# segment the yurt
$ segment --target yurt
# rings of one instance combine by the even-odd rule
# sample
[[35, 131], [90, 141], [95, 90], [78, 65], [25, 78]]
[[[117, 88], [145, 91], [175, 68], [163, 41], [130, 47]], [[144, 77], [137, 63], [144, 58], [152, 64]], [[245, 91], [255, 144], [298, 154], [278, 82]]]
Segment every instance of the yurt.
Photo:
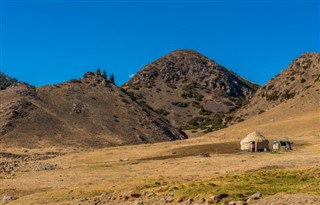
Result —
[[241, 150], [244, 150], [254, 152], [268, 151], [269, 149], [269, 142], [262, 134], [257, 131], [256, 131], [249, 134], [240, 142], [241, 148]]

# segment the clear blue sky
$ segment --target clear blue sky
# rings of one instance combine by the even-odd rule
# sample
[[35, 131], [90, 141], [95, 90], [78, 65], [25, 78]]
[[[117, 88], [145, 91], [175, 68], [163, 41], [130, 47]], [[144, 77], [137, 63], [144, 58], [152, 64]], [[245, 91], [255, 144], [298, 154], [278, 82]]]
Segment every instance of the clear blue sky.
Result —
[[319, 42], [320, 4], [318, 0], [294, 0], [234, 1], [228, 0], [222, 1], [167, 1], [109, 1], [105, 0], [95, 1], [77, 1], [73, 0], [56, 1], [39, 0], [29, 1], [1, 0], [1, 54], [0, 71], [24, 81], [37, 86], [62, 82], [74, 78], [79, 78], [87, 71], [94, 71], [98, 67], [115, 74], [117, 84], [120, 85], [129, 80], [129, 75], [134, 74], [145, 65], [170, 52], [177, 49], [194, 49], [251, 81], [261, 84], [265, 83], [282, 70], [295, 58], [307, 51], [320, 52]]

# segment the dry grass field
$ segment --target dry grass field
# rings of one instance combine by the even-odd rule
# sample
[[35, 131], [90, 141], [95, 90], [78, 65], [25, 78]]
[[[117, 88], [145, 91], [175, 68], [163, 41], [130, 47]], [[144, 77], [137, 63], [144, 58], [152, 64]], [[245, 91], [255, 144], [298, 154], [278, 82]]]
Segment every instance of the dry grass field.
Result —
[[[320, 204], [320, 114], [318, 105], [306, 112], [299, 109], [289, 112], [290, 104], [286, 106], [280, 106], [242, 123], [204, 136], [181, 141], [129, 146], [114, 147], [95, 150], [83, 150], [67, 148], [55, 148], [31, 149], [7, 148], [1, 147], [0, 178], [0, 196], [9, 195], [14, 199], [7, 204], [169, 204], [206, 204], [211, 202], [210, 196], [222, 194], [228, 194], [228, 198], [223, 198], [218, 204], [226, 204], [232, 200], [243, 201], [255, 193], [262, 193], [262, 199], [250, 201], [249, 204]], [[239, 139], [243, 137], [257, 127], [270, 140], [282, 137], [287, 137], [294, 143], [293, 150], [289, 152], [248, 153], [240, 151]], [[288, 101], [299, 107], [299, 103]]]

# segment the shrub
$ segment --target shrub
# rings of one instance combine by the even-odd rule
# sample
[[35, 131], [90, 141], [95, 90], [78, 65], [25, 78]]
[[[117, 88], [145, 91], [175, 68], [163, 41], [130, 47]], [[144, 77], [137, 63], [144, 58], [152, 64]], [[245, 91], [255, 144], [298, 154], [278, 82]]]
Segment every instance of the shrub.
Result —
[[292, 71], [290, 75], [292, 76], [298, 73], [296, 72], [298, 71]]
[[267, 89], [270, 90], [274, 87], [274, 85], [270, 85], [270, 87], [269, 85]]
[[172, 102], [171, 104], [179, 107], [184, 108], [189, 106], [189, 103], [187, 102]]
[[78, 79], [71, 79], [70, 82], [73, 83], [82, 83], [82, 81]]
[[282, 96], [283, 99], [287, 100], [293, 98], [294, 98], [294, 97], [296, 93], [292, 92], [294, 93], [289, 93], [288, 89]]
[[300, 82], [302, 83], [306, 82], [306, 81], [303, 77]]
[[169, 112], [163, 109], [159, 109], [155, 110], [155, 112], [161, 115], [166, 116], [170, 114]]
[[193, 98], [197, 101], [202, 101], [202, 99], [204, 96], [197, 92], [193, 91], [186, 91], [182, 93], [181, 96], [182, 97], [186, 99], [191, 98]]
[[266, 100], [269, 101], [273, 101], [277, 100], [280, 96], [279, 95], [279, 91], [274, 91], [273, 93], [269, 95], [267, 93], [266, 98]]
[[202, 105], [199, 112], [200, 115], [211, 115], [212, 113], [212, 112], [205, 109], [204, 108]]
[[178, 88], [173, 84], [170, 83], [166, 83], [166, 84], [169, 88], [176, 89]]
[[199, 128], [203, 130], [205, 129], [210, 131], [221, 129], [226, 127], [226, 126], [223, 122], [223, 115], [217, 114], [211, 118], [207, 117], [196, 117], [191, 119], [188, 123], [189, 127], [186, 128], [189, 129], [197, 129]]

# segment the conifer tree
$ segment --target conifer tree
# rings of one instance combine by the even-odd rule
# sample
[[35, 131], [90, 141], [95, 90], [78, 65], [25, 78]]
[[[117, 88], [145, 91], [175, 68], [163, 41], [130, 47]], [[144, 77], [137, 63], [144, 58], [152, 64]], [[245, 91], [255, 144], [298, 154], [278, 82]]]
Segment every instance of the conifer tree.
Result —
[[107, 74], [105, 70], [103, 70], [102, 75], [103, 78], [107, 80]]
[[100, 68], [98, 68], [95, 73], [97, 75], [101, 75], [101, 73]]
[[111, 74], [109, 78], [109, 81], [113, 83], [114, 85], [115, 83], [115, 79], [114, 74]]

